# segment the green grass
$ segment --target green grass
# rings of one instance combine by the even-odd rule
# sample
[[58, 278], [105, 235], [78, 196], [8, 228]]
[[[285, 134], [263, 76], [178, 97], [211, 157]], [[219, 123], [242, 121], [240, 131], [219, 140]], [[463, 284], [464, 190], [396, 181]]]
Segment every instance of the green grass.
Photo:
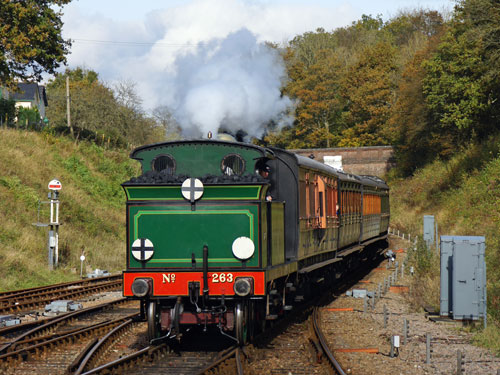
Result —
[[[416, 172], [412, 178], [403, 180], [394, 178], [389, 181], [391, 188], [391, 225], [407, 233], [422, 235], [423, 225], [423, 215], [434, 215], [437, 221], [440, 235], [464, 235], [485, 236], [486, 242], [488, 313], [491, 318], [491, 328], [487, 328], [490, 336], [500, 337], [499, 325], [500, 319], [500, 242], [498, 234], [500, 230], [500, 157], [498, 153], [498, 141], [494, 139], [484, 145], [471, 147], [459, 153], [452, 159], [446, 162], [438, 161]], [[429, 261], [431, 266], [425, 280], [419, 280], [420, 286], [415, 285], [416, 289], [420, 288], [421, 292], [418, 296], [418, 301], [413, 301], [416, 305], [424, 303], [434, 305], [439, 302], [439, 259]], [[492, 341], [486, 339], [485, 333], [481, 333], [476, 341], [498, 351], [498, 346], [491, 346]]]
[[[48, 133], [37, 133], [5, 129], [0, 129], [0, 204], [0, 290], [11, 290], [77, 279], [80, 271], [80, 256], [83, 250], [86, 256], [86, 265], [91, 269], [99, 268], [115, 272], [123, 270], [125, 263], [125, 195], [120, 184], [139, 173], [139, 164], [128, 157], [130, 150], [108, 150], [86, 142], [76, 144], [68, 139], [56, 137]], [[48, 183], [53, 178], [59, 179], [63, 186], [60, 195], [60, 225], [59, 234], [60, 268], [49, 272], [47, 265], [47, 228], [36, 227], [38, 200], [47, 201]], [[47, 222], [49, 217], [48, 205], [41, 205], [40, 221]]]

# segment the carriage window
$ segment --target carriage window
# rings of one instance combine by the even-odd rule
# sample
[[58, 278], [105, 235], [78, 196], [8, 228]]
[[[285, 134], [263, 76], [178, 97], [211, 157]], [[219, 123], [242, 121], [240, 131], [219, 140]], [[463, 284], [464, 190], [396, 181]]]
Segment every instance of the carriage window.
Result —
[[306, 193], [307, 195], [306, 188], [306, 182], [301, 180], [300, 183], [300, 210], [299, 210], [301, 219], [302, 218], [304, 218], [308, 217], [307, 212], [307, 202]]
[[172, 175], [175, 173], [176, 165], [175, 160], [172, 156], [168, 155], [160, 155], [153, 159], [152, 164], [152, 169], [155, 171], [159, 172], [165, 170], [167, 174]]
[[240, 155], [236, 154], [228, 154], [222, 159], [221, 166], [221, 171], [226, 175], [242, 175], [245, 169], [245, 163], [243, 159]]

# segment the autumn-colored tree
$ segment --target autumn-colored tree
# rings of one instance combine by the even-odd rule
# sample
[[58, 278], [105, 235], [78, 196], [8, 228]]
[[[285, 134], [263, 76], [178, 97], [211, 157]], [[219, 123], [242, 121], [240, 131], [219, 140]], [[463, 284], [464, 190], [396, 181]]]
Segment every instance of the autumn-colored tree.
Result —
[[313, 65], [317, 64], [319, 58], [323, 56], [325, 50], [334, 50], [336, 46], [336, 41], [332, 32], [326, 32], [323, 28], [319, 28], [314, 32], [307, 32], [294, 38], [289, 44], [288, 53], [286, 57], [286, 61], [288, 66], [293, 69], [293, 68], [302, 67], [302, 69], [307, 69]]
[[39, 81], [43, 72], [54, 73], [58, 67], [66, 61], [65, 57], [69, 50], [70, 42], [62, 39], [61, 32], [62, 26], [61, 13], [54, 10], [53, 5], [62, 6], [71, 0], [32, 0], [22, 1], [0, 0], [0, 86], [13, 86], [16, 80], [34, 80]]
[[433, 132], [433, 123], [430, 110], [426, 104], [422, 86], [422, 82], [426, 73], [422, 66], [423, 61], [427, 60], [435, 50], [440, 36], [436, 36], [430, 39], [426, 47], [415, 54], [413, 58], [406, 66], [403, 72], [396, 95], [397, 99], [391, 109], [391, 113], [387, 123], [386, 131], [390, 136], [390, 141], [395, 147], [395, 155], [397, 162], [397, 169], [401, 175], [406, 176], [411, 175], [418, 168], [433, 160], [444, 144], [448, 145], [449, 139]]
[[342, 84], [342, 94], [349, 106], [344, 114], [347, 129], [343, 131], [339, 146], [344, 147], [352, 147], [389, 144], [390, 136], [384, 133], [384, 128], [389, 117], [391, 107], [393, 100], [393, 92], [395, 88], [395, 80], [396, 66], [395, 61], [396, 51], [393, 46], [386, 42], [378, 42], [377, 44], [365, 47], [361, 53], [358, 61], [350, 67], [344, 77]]
[[[47, 110], [47, 116], [51, 124], [55, 126], [67, 126], [67, 122], [66, 112], [67, 108], [66, 99], [66, 77], [69, 77], [69, 86], [71, 102], [71, 122], [74, 127], [78, 129], [76, 136], [77, 140], [80, 136], [82, 130], [105, 133], [109, 136], [115, 135], [112, 130], [115, 126], [115, 117], [112, 111], [115, 104], [113, 93], [111, 90], [99, 82], [97, 73], [93, 71], [80, 68], [72, 70], [68, 70], [63, 74], [57, 74], [54, 80], [48, 83], [47, 88], [47, 94], [50, 104]], [[118, 131], [116, 136], [122, 136]]]
[[157, 141], [164, 140], [164, 133], [154, 120], [146, 116], [142, 111], [138, 97], [133, 90], [133, 85], [126, 82], [120, 85], [117, 93], [99, 81], [98, 74], [91, 70], [77, 68], [58, 75], [47, 85], [48, 99], [51, 103], [47, 109], [47, 117], [52, 125], [66, 127], [66, 77], [69, 77], [69, 81], [71, 104], [71, 121], [77, 130], [75, 135], [77, 139], [85, 132], [97, 133], [116, 142], [129, 143], [137, 145]]
[[315, 62], [308, 61], [304, 62], [303, 59], [297, 58], [292, 54], [287, 57], [295, 62], [289, 66], [289, 76], [290, 80], [283, 93], [296, 100], [295, 123], [294, 127], [286, 129], [279, 134], [270, 133], [266, 140], [272, 144], [282, 146], [284, 142], [288, 148], [330, 147], [338, 143], [335, 135], [341, 133], [338, 129], [338, 121], [342, 106], [338, 83], [341, 66], [332, 50], [323, 49], [314, 53]]
[[432, 10], [417, 9], [412, 11], [400, 11], [395, 17], [391, 19], [384, 25], [384, 29], [390, 33], [395, 45], [401, 47], [413, 42], [412, 41], [417, 33], [427, 38], [430, 38], [440, 34], [444, 25], [444, 21], [442, 16], [439, 12]]

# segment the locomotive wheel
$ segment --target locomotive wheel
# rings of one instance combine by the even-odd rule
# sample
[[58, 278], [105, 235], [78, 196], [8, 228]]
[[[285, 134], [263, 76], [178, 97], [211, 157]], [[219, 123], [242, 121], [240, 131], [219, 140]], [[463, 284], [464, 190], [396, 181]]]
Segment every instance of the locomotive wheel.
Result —
[[246, 343], [247, 339], [247, 322], [246, 322], [248, 314], [248, 309], [245, 304], [240, 302], [236, 304], [235, 311], [235, 329], [236, 337], [238, 345], [242, 346]]
[[160, 336], [160, 331], [159, 310], [156, 302], [152, 301], [148, 305], [147, 311], [148, 331], [148, 340], [150, 341]]
[[172, 325], [171, 329], [174, 334], [178, 334], [180, 332], [180, 328], [179, 324], [181, 305], [179, 301], [175, 304], [175, 305], [173, 309], [172, 324]]

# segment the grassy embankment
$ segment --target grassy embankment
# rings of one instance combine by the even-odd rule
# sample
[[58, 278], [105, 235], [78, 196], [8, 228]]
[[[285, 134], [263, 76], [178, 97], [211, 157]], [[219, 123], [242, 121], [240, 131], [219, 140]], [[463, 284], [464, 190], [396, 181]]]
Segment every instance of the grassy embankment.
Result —
[[[390, 183], [391, 187], [391, 218], [392, 226], [413, 234], [422, 234], [423, 215], [434, 215], [437, 221], [440, 235], [486, 236], [487, 291], [489, 323], [488, 330], [477, 334], [478, 343], [490, 347], [500, 354], [500, 236], [500, 166], [499, 141], [494, 139], [487, 144], [472, 147], [460, 153], [448, 162], [437, 161], [416, 173], [413, 178], [402, 180], [393, 179]], [[414, 256], [419, 255], [419, 259], [413, 259], [418, 271], [413, 288], [414, 292], [412, 302], [417, 306], [431, 305], [439, 309], [439, 257], [434, 253], [428, 257], [421, 248]]]
[[[85, 250], [87, 268], [98, 268], [116, 272], [124, 269], [125, 225], [125, 196], [120, 184], [131, 177], [139, 174], [139, 164], [129, 159], [127, 150], [109, 150], [84, 142], [77, 144], [67, 139], [53, 136], [49, 134], [20, 131], [0, 128], [0, 291], [36, 286], [77, 279], [80, 274], [80, 256]], [[33, 225], [37, 220], [38, 200], [47, 201], [48, 183], [53, 178], [59, 179], [63, 186], [60, 196], [59, 258], [61, 267], [53, 271], [48, 271], [47, 242], [48, 228], [40, 228]], [[49, 205], [41, 205], [40, 222], [49, 222]]]

